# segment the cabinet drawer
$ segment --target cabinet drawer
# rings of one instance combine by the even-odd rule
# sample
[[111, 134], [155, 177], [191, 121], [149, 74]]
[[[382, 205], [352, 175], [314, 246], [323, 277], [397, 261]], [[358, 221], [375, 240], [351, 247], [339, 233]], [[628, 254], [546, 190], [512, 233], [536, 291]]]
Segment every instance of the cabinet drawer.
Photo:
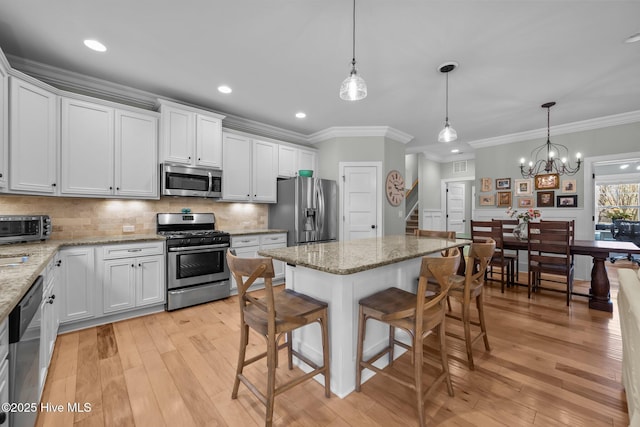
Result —
[[109, 245], [103, 246], [103, 259], [112, 259], [136, 257], [151, 255], [159, 255], [164, 253], [164, 242], [153, 242], [149, 243], [143, 243], [120, 245]]
[[259, 236], [232, 236], [231, 241], [231, 248], [237, 248], [251, 246], [259, 246], [260, 242]]
[[272, 234], [270, 235], [264, 235], [260, 236], [260, 244], [263, 245], [284, 244], [284, 246], [286, 246], [287, 240], [287, 235], [285, 234]]
[[8, 317], [0, 325], [0, 361], [2, 361], [7, 357], [8, 351]]

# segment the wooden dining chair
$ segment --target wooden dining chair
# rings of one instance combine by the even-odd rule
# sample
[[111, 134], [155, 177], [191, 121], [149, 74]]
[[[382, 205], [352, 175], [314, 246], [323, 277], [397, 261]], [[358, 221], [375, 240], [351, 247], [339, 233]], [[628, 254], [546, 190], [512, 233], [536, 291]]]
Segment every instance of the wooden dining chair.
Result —
[[475, 240], [479, 238], [490, 239], [494, 240], [496, 244], [494, 253], [491, 259], [489, 267], [485, 273], [485, 279], [489, 271], [493, 275], [492, 267], [500, 267], [501, 287], [501, 292], [504, 293], [505, 283], [511, 286], [514, 282], [514, 257], [505, 256], [503, 244], [503, 234], [502, 225], [499, 220], [481, 221], [471, 220], [471, 231], [472, 239]]
[[[572, 221], [541, 221], [537, 223], [530, 222], [528, 228], [528, 297], [530, 298], [531, 292], [541, 288], [542, 274], [564, 277], [562, 283], [566, 283], [566, 304], [570, 305], [574, 274], [573, 258], [570, 249], [574, 234]], [[551, 277], [549, 281], [555, 281]]]
[[[238, 298], [240, 306], [241, 333], [237, 367], [232, 394], [232, 400], [237, 398], [240, 381], [266, 406], [265, 426], [272, 426], [275, 396], [319, 374], [324, 376], [325, 397], [330, 397], [330, 371], [329, 364], [328, 313], [328, 304], [289, 289], [274, 294], [272, 287], [272, 281], [274, 274], [272, 258], [240, 258], [228, 250], [227, 255], [228, 266], [238, 285]], [[291, 331], [318, 321], [321, 328], [323, 352], [322, 367], [318, 365], [292, 348]], [[277, 352], [287, 347], [288, 369], [293, 369], [292, 357], [295, 356], [311, 367], [311, 371], [276, 386]], [[262, 393], [243, 373], [244, 367], [266, 357], [267, 361], [267, 384], [266, 393]], [[253, 357], [246, 358], [246, 350], [249, 343], [249, 328], [253, 329], [265, 338], [267, 343], [266, 351]], [[256, 298], [246, 291], [259, 277], [264, 279], [266, 297]], [[286, 335], [286, 342], [279, 343], [282, 335]]]
[[[486, 351], [491, 351], [486, 328], [486, 324], [484, 315], [483, 298], [484, 276], [495, 250], [496, 245], [495, 241], [489, 238], [478, 238], [484, 241], [474, 241], [470, 246], [465, 276], [455, 276], [448, 295], [458, 301], [461, 307], [461, 311], [459, 315], [448, 311], [447, 316], [462, 323], [464, 336], [447, 331], [447, 335], [465, 341], [469, 368], [475, 370], [472, 348], [476, 341], [483, 338]], [[470, 312], [471, 302], [475, 300], [478, 317], [478, 321], [471, 320]], [[479, 327], [480, 331], [472, 338], [471, 331], [472, 326]]]
[[[511, 281], [512, 285], [518, 281], [519, 275], [519, 254], [517, 250], [509, 250], [504, 248], [504, 240], [502, 250], [505, 258], [511, 259], [513, 264], [512, 271], [512, 276]], [[493, 219], [501, 222], [502, 236], [514, 236], [513, 231], [515, 227], [519, 224], [519, 219]]]
[[[444, 326], [445, 318], [445, 298], [451, 285], [450, 278], [454, 276], [460, 257], [459, 249], [454, 249], [447, 256], [439, 257], [424, 256], [421, 263], [419, 284], [416, 294], [394, 287], [378, 292], [359, 301], [359, 313], [356, 380], [356, 391], [361, 391], [362, 370], [366, 368], [391, 379], [415, 391], [419, 424], [425, 426], [424, 403], [429, 394], [445, 381], [449, 395], [453, 396], [453, 389], [449, 372]], [[426, 390], [423, 389], [424, 340], [433, 330], [439, 335], [441, 372]], [[363, 348], [366, 335], [366, 323], [371, 319], [387, 324], [390, 328], [388, 346], [365, 361], [363, 354]], [[394, 350], [395, 344], [410, 351], [414, 371], [408, 375], [391, 368], [394, 361]], [[441, 292], [433, 297], [425, 297], [428, 278], [435, 278], [440, 284]], [[395, 333], [396, 328], [407, 331], [411, 339], [411, 343], [407, 344], [397, 339]], [[389, 366], [383, 370], [372, 364], [386, 354], [389, 354]]]

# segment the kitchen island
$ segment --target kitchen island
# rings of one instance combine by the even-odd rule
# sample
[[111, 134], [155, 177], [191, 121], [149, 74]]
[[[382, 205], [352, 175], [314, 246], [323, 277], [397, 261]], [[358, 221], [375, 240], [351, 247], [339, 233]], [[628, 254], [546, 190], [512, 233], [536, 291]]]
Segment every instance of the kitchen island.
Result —
[[[401, 235], [364, 239], [345, 242], [335, 242], [306, 245], [259, 251], [259, 255], [286, 262], [286, 287], [329, 303], [329, 319], [331, 382], [332, 392], [343, 398], [355, 389], [358, 306], [359, 300], [376, 292], [393, 286], [407, 290], [415, 290], [422, 256], [438, 253], [443, 250], [468, 244], [470, 240], [460, 239], [452, 240]], [[320, 329], [317, 325], [309, 325], [294, 332], [293, 347], [319, 364], [322, 360]], [[388, 327], [381, 324], [372, 324], [367, 327], [367, 336], [364, 344], [365, 356], [378, 352], [385, 346], [388, 340]], [[363, 381], [371, 377], [374, 373], [366, 370], [363, 374]], [[388, 361], [382, 358], [376, 363], [383, 367]], [[299, 365], [303, 370], [309, 368], [300, 361]], [[321, 376], [316, 376], [317, 381], [323, 382]]]

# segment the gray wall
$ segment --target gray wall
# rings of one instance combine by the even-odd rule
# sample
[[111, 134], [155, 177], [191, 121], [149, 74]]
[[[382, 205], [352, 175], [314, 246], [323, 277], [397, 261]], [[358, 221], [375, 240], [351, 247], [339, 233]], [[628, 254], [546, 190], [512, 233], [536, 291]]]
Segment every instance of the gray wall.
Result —
[[413, 153], [405, 156], [405, 184], [407, 189], [410, 189], [415, 181], [418, 179], [419, 155], [418, 153]]
[[[405, 148], [404, 144], [382, 137], [341, 137], [327, 140], [316, 144], [318, 150], [318, 177], [339, 181], [339, 162], [382, 162], [382, 181], [379, 185], [380, 192], [378, 196], [382, 198], [383, 234], [387, 235], [404, 233], [405, 224], [404, 217], [404, 206], [402, 202], [399, 207], [394, 207], [389, 204], [384, 193], [384, 181], [388, 172], [395, 169], [404, 174], [405, 168]], [[339, 195], [339, 203], [341, 203], [341, 195]]]
[[[555, 136], [551, 132], [551, 142], [564, 145], [568, 148], [571, 162], [575, 164], [575, 155], [578, 151], [585, 158], [614, 154], [640, 151], [640, 123], [633, 123], [624, 125], [608, 127], [599, 129]], [[488, 177], [493, 179], [509, 177], [513, 180], [522, 178], [519, 168], [519, 162], [522, 157], [529, 159], [531, 151], [546, 142], [546, 137], [538, 139], [502, 145], [476, 149], [476, 188], [479, 193], [481, 177]], [[577, 183], [578, 207], [584, 207], [584, 197], [585, 185], [583, 172], [581, 171], [572, 177]], [[486, 209], [491, 207], [476, 206], [480, 209]]]

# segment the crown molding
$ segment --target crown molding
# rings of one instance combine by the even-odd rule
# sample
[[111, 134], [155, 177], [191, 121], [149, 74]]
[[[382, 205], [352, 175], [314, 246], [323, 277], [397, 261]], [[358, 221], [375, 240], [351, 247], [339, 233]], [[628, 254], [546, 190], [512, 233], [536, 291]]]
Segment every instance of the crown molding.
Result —
[[223, 122], [223, 126], [228, 129], [266, 137], [298, 144], [309, 145], [309, 141], [307, 136], [301, 133], [281, 128], [267, 124], [248, 119], [239, 116], [228, 114]]
[[[630, 112], [607, 116], [581, 121], [553, 126], [549, 128], [553, 135], [559, 135], [592, 130], [608, 127], [640, 122], [640, 110]], [[468, 142], [470, 146], [476, 149], [485, 147], [501, 145], [546, 137], [547, 133], [547, 128], [543, 128], [534, 130], [495, 137]]]
[[315, 144], [330, 139], [342, 137], [385, 137], [405, 144], [409, 142], [414, 138], [413, 136], [388, 126], [349, 126], [347, 127], [332, 127], [307, 135], [308, 143]]

